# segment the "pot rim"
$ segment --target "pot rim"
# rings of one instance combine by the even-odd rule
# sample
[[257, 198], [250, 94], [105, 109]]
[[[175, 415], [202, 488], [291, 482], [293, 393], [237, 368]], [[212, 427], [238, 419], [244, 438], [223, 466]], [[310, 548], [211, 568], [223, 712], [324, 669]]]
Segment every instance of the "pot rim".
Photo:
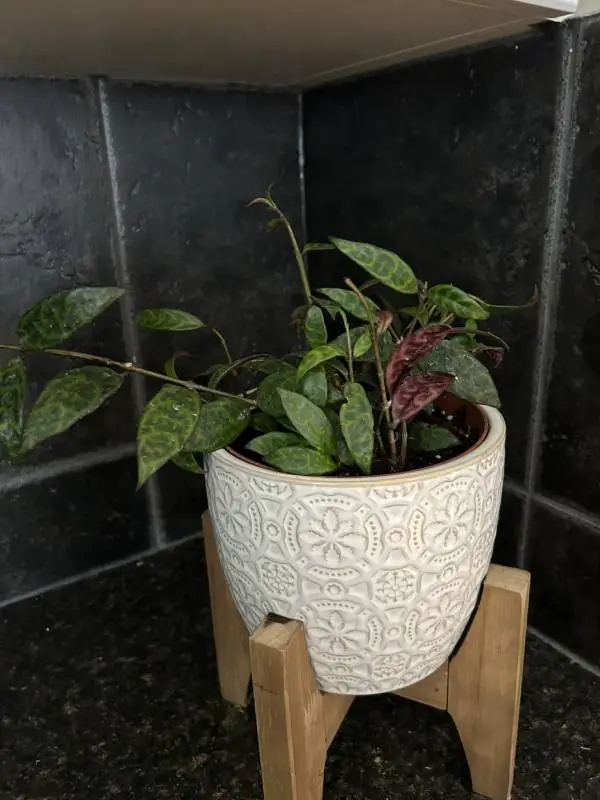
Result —
[[318, 475], [308, 476], [276, 471], [228, 448], [224, 448], [208, 454], [209, 466], [215, 457], [222, 463], [256, 473], [266, 480], [305, 485], [321, 484], [332, 487], [369, 486], [382, 486], [412, 483], [449, 473], [455, 472], [485, 458], [492, 453], [505, 441], [506, 427], [502, 414], [496, 409], [488, 406], [477, 405], [488, 424], [487, 434], [468, 450], [460, 455], [438, 464], [405, 472], [381, 475], [347, 476], [338, 476]]

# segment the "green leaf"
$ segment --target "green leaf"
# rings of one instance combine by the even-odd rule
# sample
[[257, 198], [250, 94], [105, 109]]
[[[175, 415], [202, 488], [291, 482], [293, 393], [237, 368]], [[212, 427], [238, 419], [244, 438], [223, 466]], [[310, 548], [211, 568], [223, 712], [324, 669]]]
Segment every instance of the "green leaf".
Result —
[[[348, 354], [347, 336], [344, 332], [330, 342], [330, 346], [334, 347], [338, 349], [338, 354], [340, 354], [347, 358]], [[369, 326], [363, 325], [350, 329], [350, 339], [353, 350], [357, 341], [364, 333], [369, 331]]]
[[337, 464], [330, 456], [316, 450], [307, 447], [294, 446], [282, 448], [269, 454], [265, 459], [267, 463], [277, 468], [283, 472], [302, 475], [319, 475], [332, 472], [337, 468]]
[[353, 356], [358, 359], [366, 355], [372, 346], [372, 339], [370, 330], [368, 328], [359, 336], [353, 347]]
[[253, 414], [250, 420], [250, 426], [256, 430], [266, 433], [278, 430], [279, 426], [277, 420], [263, 412], [258, 412]]
[[256, 401], [260, 409], [272, 417], [283, 417], [285, 413], [278, 391], [281, 388], [287, 389], [294, 392], [297, 388], [297, 379], [296, 370], [290, 366], [268, 376], [260, 383], [256, 396]]
[[341, 390], [330, 378], [328, 381], [328, 388], [327, 405], [334, 405], [344, 400], [344, 396]]
[[250, 405], [237, 398], [221, 398], [217, 400], [205, 403], [201, 407], [199, 417], [191, 435], [185, 444], [185, 450], [193, 452], [211, 452], [227, 446], [236, 440], [249, 424], [250, 416], [253, 410]]
[[254, 373], [259, 373], [267, 375], [286, 369], [291, 366], [284, 361], [270, 356], [257, 355], [244, 360], [243, 368]]
[[489, 372], [482, 363], [459, 342], [454, 337], [444, 341], [428, 356], [418, 363], [418, 369], [426, 371], [434, 371], [447, 373], [456, 376], [449, 388], [449, 392], [472, 402], [499, 408], [500, 402], [497, 390]]
[[324, 407], [327, 402], [328, 392], [327, 379], [324, 367], [321, 365], [311, 371], [302, 378], [299, 383], [299, 389], [301, 393], [319, 407]]
[[418, 287], [417, 280], [411, 268], [395, 253], [369, 244], [330, 237], [330, 241], [335, 245], [337, 249], [364, 269], [375, 278], [385, 285], [399, 292], [409, 294], [416, 294]]
[[104, 401], [117, 392], [124, 380], [124, 375], [107, 368], [96, 366], [88, 366], [75, 369], [55, 377], [45, 386], [30, 413], [25, 425], [23, 436], [23, 450], [30, 450], [42, 441], [65, 431], [78, 421], [98, 409]]
[[297, 370], [298, 381], [311, 370], [323, 363], [344, 354], [346, 350], [332, 343], [315, 348], [307, 352], [300, 363]]
[[327, 343], [328, 336], [323, 313], [321, 309], [315, 305], [311, 305], [308, 310], [305, 318], [304, 325], [305, 336], [307, 343], [310, 348], [318, 347]]
[[[343, 465], [350, 466], [354, 465], [354, 460], [348, 448], [342, 432], [339, 416], [333, 409], [326, 409], [325, 412], [333, 428], [336, 440], [337, 456], [338, 459]], [[344, 399], [344, 395], [340, 393], [342, 400]]]
[[0, 456], [3, 450], [9, 458], [16, 458], [19, 454], [23, 429], [24, 404], [26, 389], [26, 369], [23, 359], [19, 357], [9, 360], [0, 370]]
[[360, 469], [365, 474], [370, 474], [374, 449], [374, 420], [371, 405], [364, 389], [361, 384], [355, 382], [346, 384], [345, 391], [346, 403], [341, 406], [340, 413], [340, 422], [343, 435], [349, 450]]
[[207, 386], [210, 388], [217, 388], [218, 385], [221, 379], [228, 370], [230, 365], [226, 364], [223, 364], [216, 367], [208, 381]]
[[138, 487], [142, 486], [152, 474], [180, 452], [190, 437], [199, 419], [201, 404], [200, 398], [196, 392], [179, 386], [166, 385], [146, 405], [139, 424], [137, 439], [138, 474]]
[[186, 355], [190, 354], [183, 352], [178, 352], [173, 354], [165, 363], [164, 370], [167, 376], [173, 379], [180, 379], [176, 371], [176, 361], [179, 356]]
[[341, 310], [337, 304], [323, 298], [313, 297], [314, 301], [323, 309], [328, 313], [332, 320], [335, 320]]
[[197, 461], [193, 453], [181, 451], [170, 460], [181, 469], [191, 473], [200, 475], [204, 474], [204, 471]]
[[297, 430], [311, 446], [324, 453], [335, 454], [336, 450], [335, 436], [331, 425], [322, 409], [300, 394], [283, 389], [279, 389], [281, 400], [287, 416]]
[[408, 433], [410, 445], [416, 450], [422, 452], [436, 452], [461, 445], [461, 441], [456, 435], [446, 428], [422, 422], [413, 422], [408, 427]]
[[206, 327], [204, 323], [195, 316], [187, 312], [176, 309], [159, 308], [142, 310], [137, 316], [137, 322], [140, 327], [151, 330], [160, 331], [185, 331], [194, 330]]
[[348, 370], [342, 361], [338, 359], [332, 359], [325, 364], [325, 368], [328, 373], [333, 373], [337, 372], [342, 376], [347, 379], [348, 377]]
[[[318, 291], [323, 294], [347, 312], [361, 320], [369, 322], [369, 315], [362, 302], [353, 291], [336, 288], [325, 288]], [[380, 309], [369, 297], [364, 297], [366, 303], [371, 312], [371, 318], [376, 320], [376, 316]]]
[[427, 294], [428, 300], [444, 312], [454, 314], [459, 317], [469, 319], [486, 319], [490, 316], [489, 312], [481, 305], [477, 299], [452, 284], [440, 284], [430, 288]]
[[429, 316], [429, 312], [426, 308], [418, 306], [407, 306], [398, 309], [398, 313], [412, 317], [416, 318], [419, 323], [423, 326], [427, 324]]
[[257, 453], [262, 456], [266, 456], [275, 451], [283, 447], [293, 446], [297, 445], [302, 446], [306, 446], [304, 440], [297, 434], [290, 432], [279, 431], [267, 433], [253, 439], [246, 445], [246, 449]]
[[335, 250], [335, 248], [332, 244], [326, 243], [313, 243], [309, 242], [304, 245], [302, 252], [304, 254], [311, 252], [318, 252]]
[[37, 303], [22, 315], [19, 321], [17, 331], [20, 343], [25, 348], [37, 350], [54, 347], [69, 338], [75, 331], [91, 322], [110, 305], [124, 294], [125, 290], [117, 287], [89, 287], [58, 293]]
[[295, 426], [292, 423], [286, 416], [281, 416], [283, 417], [278, 418], [278, 422], [280, 423], [281, 427], [285, 428], [288, 431], [295, 433], [297, 433]]

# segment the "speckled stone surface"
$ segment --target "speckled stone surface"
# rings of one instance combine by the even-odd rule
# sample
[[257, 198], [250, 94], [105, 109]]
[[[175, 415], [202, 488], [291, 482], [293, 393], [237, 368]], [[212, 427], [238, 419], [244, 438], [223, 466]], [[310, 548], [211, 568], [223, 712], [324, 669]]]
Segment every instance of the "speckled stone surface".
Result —
[[[191, 542], [154, 558], [5, 609], [0, 615], [0, 795], [3, 800], [103, 800], [113, 798], [144, 800], [259, 800], [260, 792], [257, 746], [252, 712], [227, 707], [218, 696], [201, 541]], [[464, 800], [470, 797], [467, 769], [456, 733], [448, 715], [397, 698], [383, 697], [357, 700], [330, 751], [327, 766], [325, 800]], [[600, 796], [600, 681], [533, 638], [528, 649], [515, 793], [516, 800], [591, 800]]]

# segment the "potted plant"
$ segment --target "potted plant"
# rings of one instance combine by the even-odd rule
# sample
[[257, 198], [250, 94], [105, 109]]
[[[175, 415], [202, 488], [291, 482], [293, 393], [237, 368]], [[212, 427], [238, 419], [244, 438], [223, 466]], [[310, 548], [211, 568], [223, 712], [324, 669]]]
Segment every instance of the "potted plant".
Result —
[[[494, 383], [480, 357], [501, 358], [505, 343], [478, 326], [499, 308], [449, 284], [427, 286], [398, 255], [371, 245], [333, 238], [326, 244], [300, 247], [291, 225], [270, 195], [256, 200], [272, 213], [271, 227], [283, 226], [289, 235], [306, 301], [294, 314], [307, 343], [302, 350], [280, 357], [261, 354], [233, 360], [219, 331], [226, 359], [193, 380], [183, 374], [186, 359], [174, 355], [160, 374], [136, 364], [61, 348], [64, 342], [124, 294], [120, 287], [80, 288], [48, 297], [25, 312], [18, 323], [18, 344], [0, 346], [17, 354], [0, 369], [0, 442], [7, 457], [18, 459], [45, 439], [60, 434], [100, 406], [121, 388], [128, 374], [139, 373], [164, 383], [147, 405], [139, 422], [137, 448], [140, 486], [168, 461], [197, 474], [203, 471], [197, 458], [204, 454], [209, 504], [218, 550], [233, 597], [250, 631], [270, 612], [302, 620], [319, 686], [329, 692], [365, 694], [396, 690], [425, 678], [448, 658], [470, 618], [492, 555], [502, 491], [505, 428]], [[343, 286], [312, 290], [305, 259], [310, 250], [337, 250], [368, 273], [366, 284], [346, 278]], [[51, 379], [25, 414], [27, 387], [25, 358], [31, 350], [80, 360], [83, 364]], [[140, 326], [156, 331], [192, 331], [205, 327], [193, 313], [172, 309], [147, 309], [137, 315]], [[253, 375], [254, 385], [232, 391], [230, 383]]]

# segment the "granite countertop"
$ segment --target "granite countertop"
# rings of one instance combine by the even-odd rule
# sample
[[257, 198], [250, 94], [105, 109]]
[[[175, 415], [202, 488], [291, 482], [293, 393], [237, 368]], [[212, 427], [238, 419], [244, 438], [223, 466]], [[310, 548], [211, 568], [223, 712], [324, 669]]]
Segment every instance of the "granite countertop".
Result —
[[[221, 702], [218, 691], [201, 542], [196, 540], [154, 557], [4, 609], [0, 614], [0, 797], [4, 800], [99, 800], [128, 797], [137, 800], [257, 800], [261, 797], [257, 746], [252, 709], [240, 711]], [[445, 713], [390, 696], [356, 700], [330, 751], [327, 764], [325, 800], [468, 800], [468, 770], [452, 722]], [[533, 637], [528, 646], [514, 797], [520, 800], [592, 800], [600, 797], [600, 681]]]

